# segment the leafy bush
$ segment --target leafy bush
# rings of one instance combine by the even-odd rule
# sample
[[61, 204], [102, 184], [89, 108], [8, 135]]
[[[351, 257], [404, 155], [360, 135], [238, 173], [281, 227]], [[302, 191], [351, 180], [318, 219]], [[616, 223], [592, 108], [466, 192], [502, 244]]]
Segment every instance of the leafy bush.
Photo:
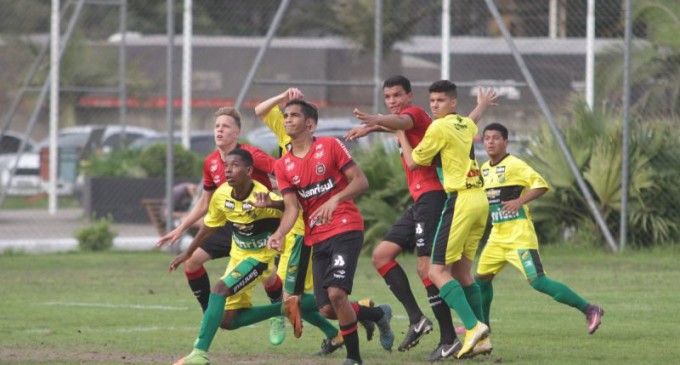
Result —
[[76, 237], [80, 249], [84, 251], [102, 251], [109, 250], [113, 245], [113, 241], [116, 235], [117, 234], [110, 230], [110, 225], [112, 222], [112, 217], [103, 218], [96, 221], [90, 226], [79, 229], [76, 233]]
[[395, 149], [390, 149], [382, 143], [375, 143], [372, 147], [354, 152], [354, 158], [361, 167], [369, 182], [369, 189], [356, 199], [358, 206], [362, 213], [365, 221], [364, 252], [371, 252], [375, 246], [412, 203], [411, 197], [406, 184], [406, 178], [399, 155]]
[[146, 171], [141, 167], [139, 159], [141, 152], [136, 150], [122, 149], [120, 150], [113, 150], [109, 155], [94, 155], [85, 163], [81, 167], [81, 171], [86, 175], [96, 177], [146, 177]]
[[[201, 175], [202, 167], [199, 157], [193, 152], [184, 148], [181, 144], [176, 143], [174, 149], [174, 177], [196, 177]], [[160, 143], [151, 146], [142, 152], [139, 158], [140, 166], [145, 170], [149, 177], [163, 177], [166, 173], [166, 144]]]
[[[680, 179], [680, 136], [676, 126], [678, 121], [637, 119], [631, 122], [629, 203], [628, 208], [628, 239], [632, 245], [646, 246], [679, 241], [680, 237], [680, 187], [677, 183]], [[571, 105], [572, 117], [562, 130], [564, 138], [609, 228], [615, 235], [619, 232], [621, 204], [622, 118], [612, 113], [591, 112], [582, 100]], [[601, 244], [604, 240], [585, 200], [552, 134], [545, 128], [532, 141], [529, 147], [530, 155], [524, 158], [549, 181], [553, 191], [532, 204], [537, 231], [544, 241], [552, 242], [564, 239], [565, 232], [572, 233], [572, 239], [591, 240], [593, 244]], [[588, 232], [582, 235], [579, 231]]]

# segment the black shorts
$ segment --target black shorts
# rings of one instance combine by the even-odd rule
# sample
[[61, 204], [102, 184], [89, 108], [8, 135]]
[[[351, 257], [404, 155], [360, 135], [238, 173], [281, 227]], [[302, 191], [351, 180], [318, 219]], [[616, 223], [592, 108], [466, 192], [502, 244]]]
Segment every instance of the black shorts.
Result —
[[348, 295], [352, 292], [353, 281], [359, 258], [363, 244], [363, 231], [350, 231], [341, 233], [316, 244], [312, 248], [312, 264], [314, 288], [314, 292], [318, 308], [331, 304], [327, 289], [331, 287], [343, 289]]
[[418, 257], [426, 256], [430, 256], [433, 243], [437, 228], [447, 197], [445, 191], [431, 191], [422, 195], [391, 228], [388, 233], [384, 236], [383, 240], [395, 243], [401, 247], [403, 251], [411, 251], [416, 248]]
[[216, 231], [204, 241], [201, 247], [206, 252], [214, 259], [230, 256], [231, 245], [232, 237], [231, 226], [227, 224], [224, 226], [218, 227]]

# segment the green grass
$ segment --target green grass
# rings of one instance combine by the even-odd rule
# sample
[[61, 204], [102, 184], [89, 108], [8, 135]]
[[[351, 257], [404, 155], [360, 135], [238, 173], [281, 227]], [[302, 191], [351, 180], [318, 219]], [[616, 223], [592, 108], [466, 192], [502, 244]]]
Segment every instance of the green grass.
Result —
[[[200, 311], [181, 272], [167, 274], [166, 267], [172, 257], [164, 252], [130, 253], [111, 252], [32, 255], [13, 253], [0, 256], [0, 294], [0, 364], [169, 364], [190, 351], [201, 319]], [[588, 336], [583, 315], [531, 289], [511, 267], [494, 281], [495, 297], [491, 313], [494, 350], [493, 355], [466, 361], [475, 364], [675, 364], [680, 354], [677, 344], [680, 295], [680, 251], [675, 247], [642, 252], [628, 252], [616, 256], [600, 251], [582, 251], [567, 247], [547, 247], [543, 250], [544, 262], [550, 276], [569, 285], [581, 295], [605, 308], [604, 324], [594, 336]], [[213, 364], [339, 364], [343, 359], [344, 349], [324, 360], [311, 356], [321, 342], [321, 332], [307, 324], [302, 339], [294, 339], [290, 325], [285, 343], [275, 348], [268, 343], [268, 322], [230, 332], [220, 330], [211, 350]], [[371, 266], [369, 257], [362, 257], [355, 281], [354, 299], [370, 296], [379, 303], [391, 303], [396, 316], [392, 323], [399, 343], [407, 326], [404, 310]], [[424, 358], [436, 345], [438, 335], [433, 333], [423, 339], [418, 347], [406, 353], [385, 353], [376, 341], [366, 342], [360, 329], [362, 353], [366, 364], [402, 364], [425, 363]], [[412, 274], [410, 279], [425, 313], [431, 316], [422, 286]], [[213, 280], [222, 273], [226, 260], [218, 260], [207, 266]], [[415, 262], [413, 255], [401, 259], [408, 273], [414, 274]], [[257, 303], [265, 303], [264, 291], [258, 286], [254, 295]]]
[[[48, 206], [48, 198], [46, 194], [41, 194], [33, 196], [7, 196], [0, 208], [0, 210], [32, 209], [42, 208], [46, 209]], [[73, 208], [80, 207], [80, 203], [76, 197], [68, 196], [60, 196], [58, 199], [58, 206], [61, 208]]]

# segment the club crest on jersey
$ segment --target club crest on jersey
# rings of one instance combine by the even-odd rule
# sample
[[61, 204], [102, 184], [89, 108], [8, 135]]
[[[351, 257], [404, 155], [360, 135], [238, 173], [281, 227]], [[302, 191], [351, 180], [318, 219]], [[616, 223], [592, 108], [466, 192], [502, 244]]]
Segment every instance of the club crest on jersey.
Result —
[[316, 174], [319, 175], [324, 175], [326, 171], [325, 165], [321, 163], [318, 163], [316, 166]]
[[225, 207], [228, 209], [233, 210], [235, 207], [235, 203], [232, 201], [227, 200], [225, 203]]

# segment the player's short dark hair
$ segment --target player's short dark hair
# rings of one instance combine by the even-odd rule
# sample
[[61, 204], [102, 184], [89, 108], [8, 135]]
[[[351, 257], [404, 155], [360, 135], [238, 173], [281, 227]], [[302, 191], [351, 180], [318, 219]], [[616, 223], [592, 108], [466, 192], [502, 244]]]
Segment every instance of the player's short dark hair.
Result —
[[457, 89], [456, 85], [452, 82], [448, 80], [440, 80], [431, 84], [429, 88], [429, 93], [437, 92], [441, 92], [446, 93], [449, 97], [453, 98], [457, 98]]
[[227, 156], [239, 156], [247, 168], [253, 166], [253, 158], [250, 152], [244, 149], [238, 148], [236, 148], [228, 153]]
[[503, 139], [507, 141], [509, 133], [507, 128], [501, 124], [499, 123], [491, 123], [485, 127], [483, 131], [483, 135], [486, 131], [496, 131], [500, 132]]
[[300, 106], [303, 115], [306, 119], [311, 117], [316, 125], [318, 122], [318, 109], [312, 104], [303, 100], [299, 99], [295, 99], [290, 101], [285, 105], [284, 110], [292, 105], [296, 105]]
[[412, 90], [410, 80], [407, 78], [401, 75], [396, 75], [390, 77], [384, 81], [383, 85], [383, 89], [385, 88], [397, 86], [401, 86], [404, 90], [407, 93], [411, 93]]
[[241, 128], [241, 116], [239, 112], [236, 108], [232, 107], [221, 107], [215, 112], [215, 116], [216, 120], [219, 116], [228, 116], [233, 118], [236, 124], [239, 129]]

